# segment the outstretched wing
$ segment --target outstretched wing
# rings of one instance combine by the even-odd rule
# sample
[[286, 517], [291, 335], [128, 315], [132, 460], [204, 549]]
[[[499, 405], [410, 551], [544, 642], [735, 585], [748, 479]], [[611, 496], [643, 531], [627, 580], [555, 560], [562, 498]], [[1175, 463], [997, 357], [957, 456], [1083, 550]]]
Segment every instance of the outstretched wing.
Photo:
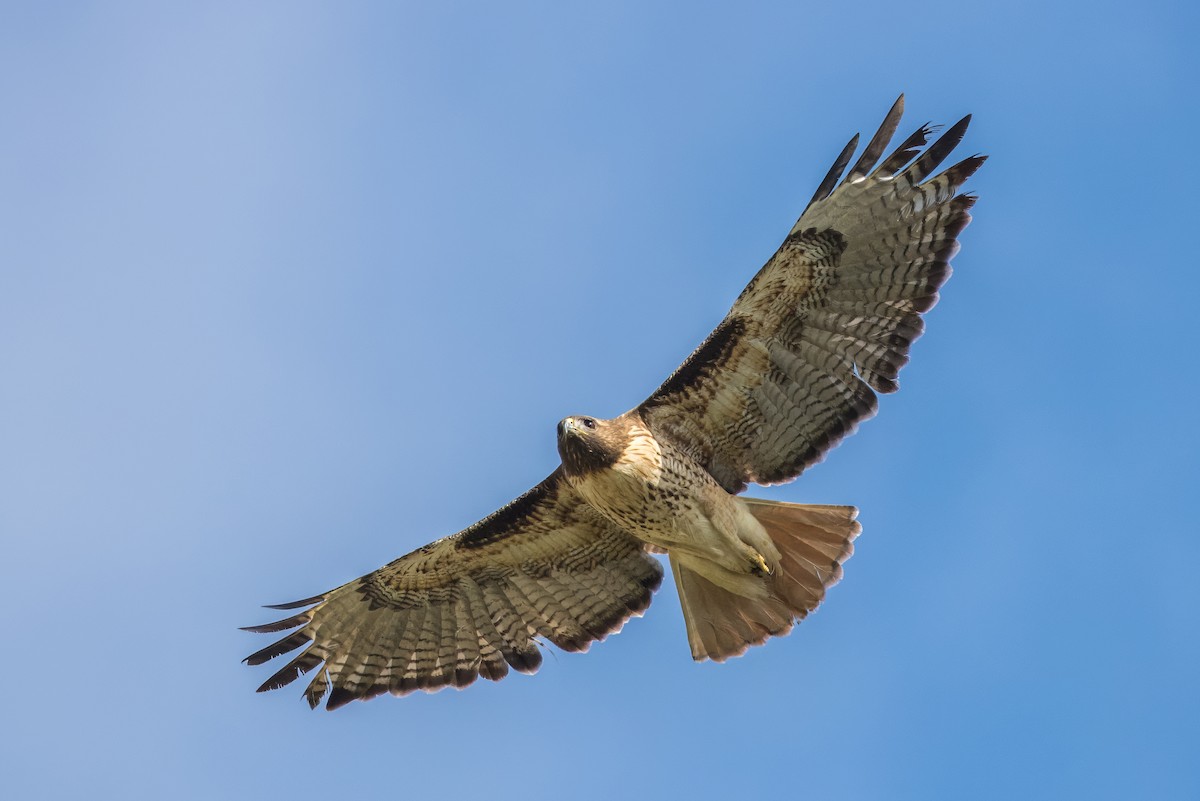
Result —
[[794, 479], [877, 409], [876, 392], [893, 392], [911, 345], [923, 331], [922, 313], [933, 307], [958, 247], [956, 238], [969, 222], [974, 196], [957, 194], [962, 184], [986, 159], [975, 155], [929, 178], [962, 138], [971, 117], [964, 118], [925, 150], [932, 128], [925, 124], [875, 167], [898, 126], [903, 109], [902, 95], [845, 179], [838, 183], [857, 146], [857, 135], [848, 143], [786, 240], [738, 298], [728, 315], [706, 340], [638, 410], [652, 429], [689, 449], [727, 490], [740, 493], [749, 483], [771, 484]]
[[535, 638], [540, 636], [568, 651], [585, 651], [590, 643], [620, 629], [626, 619], [645, 610], [662, 579], [663, 569], [638, 541], [594, 512], [561, 477], [561, 468], [539, 485], [487, 518], [457, 534], [429, 544], [376, 571], [322, 595], [270, 608], [287, 609], [313, 607], [279, 622], [246, 629], [265, 633], [299, 629], [245, 659], [254, 666], [305, 645], [309, 646], [263, 684], [258, 691], [278, 689], [321, 665], [305, 694], [312, 708], [329, 692], [328, 709], [389, 692], [400, 695], [419, 689], [430, 691], [446, 686], [465, 687], [479, 676], [498, 681], [512, 668], [525, 673], [535, 672], [542, 660]]

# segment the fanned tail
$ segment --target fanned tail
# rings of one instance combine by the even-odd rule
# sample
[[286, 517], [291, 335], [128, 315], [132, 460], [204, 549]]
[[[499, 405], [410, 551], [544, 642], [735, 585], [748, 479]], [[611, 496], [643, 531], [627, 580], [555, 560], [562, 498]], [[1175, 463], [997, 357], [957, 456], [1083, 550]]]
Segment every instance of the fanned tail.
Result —
[[849, 506], [804, 505], [743, 498], [752, 514], [765, 529], [780, 552], [779, 565], [764, 580], [769, 594], [764, 598], [744, 597], [722, 588], [672, 558], [671, 564], [683, 610], [692, 656], [697, 661], [709, 659], [719, 662], [744, 653], [749, 646], [761, 644], [770, 637], [785, 635], [823, 600], [826, 590], [842, 578], [842, 565], [853, 553], [853, 541], [862, 529], [856, 521], [857, 509]]

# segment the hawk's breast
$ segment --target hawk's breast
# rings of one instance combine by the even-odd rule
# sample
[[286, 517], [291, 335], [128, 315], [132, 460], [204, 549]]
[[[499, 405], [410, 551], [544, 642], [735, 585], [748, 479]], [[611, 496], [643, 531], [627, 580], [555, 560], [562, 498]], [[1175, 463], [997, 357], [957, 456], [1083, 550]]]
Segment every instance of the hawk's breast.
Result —
[[630, 426], [627, 440], [618, 458], [609, 467], [571, 478], [572, 483], [583, 498], [606, 517], [641, 540], [661, 548], [671, 548], [694, 541], [696, 529], [708, 520], [714, 504], [714, 492], [724, 497], [728, 496], [701, 466], [671, 443], [658, 440], [649, 429], [638, 423]]

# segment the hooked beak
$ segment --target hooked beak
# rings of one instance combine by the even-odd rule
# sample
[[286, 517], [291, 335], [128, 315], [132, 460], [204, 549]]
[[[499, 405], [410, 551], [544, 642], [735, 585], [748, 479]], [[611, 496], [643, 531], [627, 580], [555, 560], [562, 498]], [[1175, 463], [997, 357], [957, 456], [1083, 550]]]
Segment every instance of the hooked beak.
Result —
[[569, 434], [575, 435], [578, 430], [578, 426], [574, 417], [566, 417], [558, 425], [558, 434], [560, 438]]

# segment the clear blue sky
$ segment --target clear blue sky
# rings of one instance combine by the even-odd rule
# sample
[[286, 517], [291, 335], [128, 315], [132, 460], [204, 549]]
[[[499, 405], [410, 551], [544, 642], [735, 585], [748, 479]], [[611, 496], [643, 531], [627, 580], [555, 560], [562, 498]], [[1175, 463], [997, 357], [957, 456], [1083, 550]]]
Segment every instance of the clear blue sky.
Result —
[[[247, 3], [5, 3], [0, 10], [0, 620], [6, 705], [0, 730], [0, 792], [11, 798], [201, 799], [359, 797], [1006, 799], [1200, 798], [1200, 615], [1197, 428], [1195, 135], [1200, 121], [1193, 3], [929, 3], [912, 8], [872, 1], [852, 4], [593, 3], [570, 11], [553, 4]], [[665, 586], [646, 616], [583, 656], [554, 653], [537, 676], [312, 713], [294, 690], [254, 695], [267, 672], [238, 663], [266, 639], [235, 628], [272, 618], [258, 606], [318, 593], [476, 520], [541, 479], [555, 465], [554, 423], [568, 412], [612, 416], [641, 400], [702, 339], [787, 231], [848, 136], [872, 131], [899, 91], [909, 96], [905, 128], [976, 114], [960, 153], [992, 155], [970, 186], [981, 196], [951, 278], [901, 381], [875, 418], [797, 483], [757, 493], [793, 501], [858, 504], [864, 529], [844, 581], [797, 631], [724, 666], [692, 664], [673, 587]]]

